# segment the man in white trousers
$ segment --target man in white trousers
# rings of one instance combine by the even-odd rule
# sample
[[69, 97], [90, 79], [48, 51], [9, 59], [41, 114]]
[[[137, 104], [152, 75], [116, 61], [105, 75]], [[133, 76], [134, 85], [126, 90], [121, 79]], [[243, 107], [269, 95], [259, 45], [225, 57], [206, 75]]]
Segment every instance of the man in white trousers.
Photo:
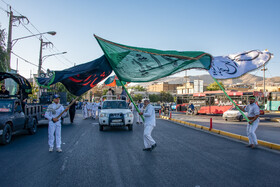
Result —
[[249, 145], [248, 143], [247, 147], [255, 148], [258, 144], [257, 137], [255, 133], [256, 130], [258, 126], [260, 119], [259, 120], [260, 111], [259, 107], [255, 102], [255, 98], [256, 97], [252, 96], [248, 98], [250, 99], [249, 100], [250, 104], [248, 104], [244, 109], [240, 109], [247, 112], [248, 112], [248, 119], [250, 120], [247, 125], [247, 134], [249, 141]]
[[92, 118], [95, 119], [96, 119], [96, 113], [98, 109], [98, 106], [96, 102], [94, 101], [93, 100], [92, 107]]
[[[52, 104], [48, 106], [45, 116], [49, 121], [48, 132], [48, 136], [49, 152], [51, 152], [53, 151], [54, 143], [54, 139], [56, 139], [56, 144], [57, 152], [62, 152], [61, 145], [61, 117], [58, 118], [59, 115], [64, 111], [64, 107], [59, 103], [60, 98], [59, 95], [54, 95]], [[62, 116], [63, 117], [67, 116], [67, 112], [64, 112]], [[66, 110], [67, 111], [69, 108], [66, 109]], [[55, 138], [54, 136], [55, 133]]]
[[153, 130], [156, 125], [156, 119], [154, 107], [151, 105], [149, 100], [144, 100], [144, 113], [140, 112], [139, 115], [143, 115], [144, 117], [144, 136], [143, 134], [144, 140], [144, 147], [143, 151], [152, 151], [157, 145], [153, 138], [152, 138], [151, 134]]
[[82, 108], [83, 114], [83, 119], [87, 119], [88, 117], [87, 105], [87, 101], [84, 101]]
[[[143, 122], [143, 121], [140, 115], [137, 113], [136, 118], [137, 121], [135, 122], [138, 124], [142, 124]], [[141, 104], [141, 100], [138, 100], [138, 105], [137, 106], [141, 113], [142, 111], [143, 113], [143, 106], [144, 106], [142, 102]]]

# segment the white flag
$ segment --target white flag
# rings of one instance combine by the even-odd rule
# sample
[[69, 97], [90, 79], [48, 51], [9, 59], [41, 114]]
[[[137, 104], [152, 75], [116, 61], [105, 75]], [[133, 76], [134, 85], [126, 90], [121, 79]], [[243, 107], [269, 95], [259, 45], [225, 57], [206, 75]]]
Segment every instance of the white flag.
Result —
[[256, 69], [262, 66], [268, 62], [273, 56], [270, 52], [266, 51], [252, 50], [253, 51], [248, 51], [243, 53], [235, 54], [231, 54], [227, 56], [218, 56], [213, 58], [209, 72], [211, 76], [217, 79], [227, 79], [236, 78], [241, 76], [246, 73]]

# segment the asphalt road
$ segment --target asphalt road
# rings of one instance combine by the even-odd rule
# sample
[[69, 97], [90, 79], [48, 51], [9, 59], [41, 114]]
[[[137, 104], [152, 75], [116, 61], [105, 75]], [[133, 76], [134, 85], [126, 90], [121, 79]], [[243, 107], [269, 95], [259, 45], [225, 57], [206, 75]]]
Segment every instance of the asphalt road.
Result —
[[[198, 115], [193, 116], [191, 115], [186, 115], [183, 113], [178, 113], [174, 112], [172, 116], [173, 118], [185, 121], [191, 122], [196, 124], [203, 125], [209, 127], [210, 125], [210, 118], [214, 119], [213, 120], [213, 128], [216, 129], [225, 131], [245, 136], [247, 136], [246, 132], [247, 124], [247, 123], [244, 119], [242, 122], [236, 121], [238, 120], [232, 121], [226, 121], [220, 116]], [[274, 115], [268, 114], [270, 115], [261, 116], [261, 119], [258, 127], [256, 131], [256, 136], [257, 134], [258, 139], [271, 142], [274, 143], [280, 144], [280, 136], [279, 138], [280, 130], [280, 124], [279, 122], [275, 122], [264, 120], [267, 118], [272, 116]]]
[[142, 152], [143, 144], [143, 126], [135, 125], [132, 132], [124, 128], [110, 129], [100, 132], [96, 121], [90, 119], [82, 120], [79, 113], [74, 125], [63, 125], [62, 130], [63, 153], [48, 153], [47, 136], [47, 126], [40, 126], [37, 134], [31, 136], [23, 132], [15, 136], [10, 145], [0, 146], [0, 159], [1, 163], [0, 178], [0, 186], [26, 186], [30, 187], [35, 186], [157, 186], [233, 186], [280, 186], [280, 161], [279, 163], [280, 153], [262, 149], [254, 149], [246, 148], [244, 143], [239, 142], [190, 128], [181, 126], [168, 121], [158, 119], [153, 135], [158, 145], [153, 152]]

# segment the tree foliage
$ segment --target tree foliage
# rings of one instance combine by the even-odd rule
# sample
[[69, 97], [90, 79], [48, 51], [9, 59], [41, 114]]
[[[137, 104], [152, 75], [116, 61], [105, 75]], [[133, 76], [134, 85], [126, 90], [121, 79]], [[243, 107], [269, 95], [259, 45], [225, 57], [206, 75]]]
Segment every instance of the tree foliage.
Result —
[[165, 92], [164, 91], [160, 92], [160, 101], [163, 102], [174, 102], [174, 98], [169, 92]]
[[140, 94], [135, 94], [133, 97], [134, 102], [138, 102], [136, 101], [141, 100], [143, 99], [143, 96]]
[[[212, 91], [221, 90], [221, 89], [217, 83], [215, 82], [211, 84], [207, 87], [207, 88], [208, 91]], [[219, 82], [222, 87], [224, 88], [224, 86], [222, 82]]]
[[132, 87], [132, 88], [137, 91], [146, 91], [147, 89], [142, 86], [138, 85], [134, 87]]
[[9, 67], [8, 64], [8, 60], [7, 62], [8, 58], [6, 57], [8, 57], [7, 52], [5, 48], [5, 42], [6, 34], [4, 29], [1, 29], [1, 24], [0, 26], [0, 72], [5, 72], [7, 71]]
[[149, 96], [150, 102], [156, 102], [160, 101], [160, 96], [156, 94], [152, 94], [150, 95]]
[[151, 102], [159, 102], [157, 101], [164, 102], [174, 102], [174, 97], [168, 92], [161, 91], [159, 95], [155, 94], [153, 94], [149, 95], [149, 98]]

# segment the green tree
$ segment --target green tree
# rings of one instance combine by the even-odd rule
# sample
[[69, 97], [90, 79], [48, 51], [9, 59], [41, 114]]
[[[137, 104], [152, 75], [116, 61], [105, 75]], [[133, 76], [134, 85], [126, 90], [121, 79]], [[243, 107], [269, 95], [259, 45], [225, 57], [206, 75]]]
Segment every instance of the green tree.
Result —
[[[207, 87], [207, 88], [208, 91], [212, 91], [221, 90], [221, 89], [217, 83], [215, 82], [211, 84]], [[222, 87], [224, 88], [224, 86], [222, 82], [219, 82]]]
[[135, 94], [133, 97], [134, 102], [137, 102], [138, 100], [142, 100], [143, 96], [140, 94]]
[[146, 91], [147, 89], [142, 86], [138, 85], [134, 87], [133, 88], [137, 91]]
[[149, 96], [150, 102], [156, 102], [160, 101], [160, 96], [156, 94], [150, 94]]
[[0, 27], [0, 72], [6, 72], [9, 68], [8, 63], [7, 59], [8, 61], [8, 56], [7, 52], [5, 48], [5, 42], [6, 34], [4, 29], [1, 29], [1, 24]]
[[168, 92], [166, 92], [162, 91], [161, 93], [160, 91], [160, 101], [163, 102], [174, 102], [174, 97], [172, 96], [173, 95]]
[[102, 95], [106, 95], [108, 91], [108, 89], [103, 89], [103, 91]]

